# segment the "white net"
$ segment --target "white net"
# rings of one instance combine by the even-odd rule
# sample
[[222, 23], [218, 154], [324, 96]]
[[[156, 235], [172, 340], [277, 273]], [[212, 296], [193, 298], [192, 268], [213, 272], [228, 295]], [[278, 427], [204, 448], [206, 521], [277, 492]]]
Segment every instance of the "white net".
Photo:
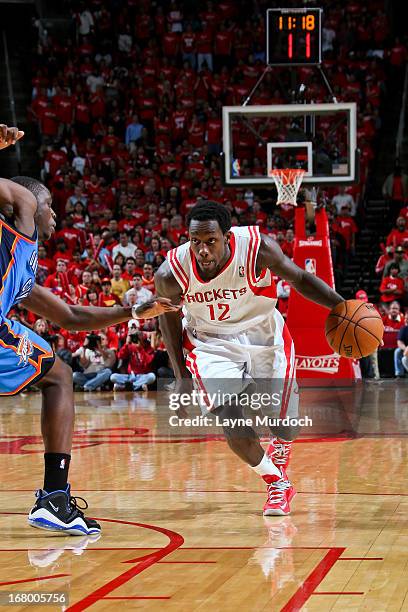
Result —
[[278, 194], [277, 195], [277, 205], [286, 204], [297, 205], [296, 199], [305, 171], [300, 169], [275, 169], [270, 172], [275, 182]]

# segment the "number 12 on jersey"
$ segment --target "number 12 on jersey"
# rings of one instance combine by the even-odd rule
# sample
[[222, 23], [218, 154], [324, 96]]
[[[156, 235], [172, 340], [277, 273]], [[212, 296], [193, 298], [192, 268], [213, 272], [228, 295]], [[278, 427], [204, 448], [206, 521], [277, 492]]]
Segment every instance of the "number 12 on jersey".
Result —
[[209, 309], [210, 313], [210, 319], [213, 321], [217, 320], [219, 321], [223, 321], [230, 318], [230, 305], [226, 303], [217, 303], [218, 310], [217, 312], [213, 304], [206, 305]]

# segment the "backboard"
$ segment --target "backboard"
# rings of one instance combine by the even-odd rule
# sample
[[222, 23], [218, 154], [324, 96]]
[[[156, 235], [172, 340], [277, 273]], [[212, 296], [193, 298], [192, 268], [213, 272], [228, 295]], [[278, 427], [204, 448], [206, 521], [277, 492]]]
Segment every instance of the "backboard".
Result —
[[357, 178], [356, 103], [325, 103], [323, 104], [302, 104], [251, 106], [223, 106], [223, 144], [224, 180], [227, 185], [239, 187], [248, 185], [263, 187], [275, 184], [270, 172], [276, 168], [298, 168], [306, 171], [302, 183], [325, 184], [349, 184], [355, 182]]

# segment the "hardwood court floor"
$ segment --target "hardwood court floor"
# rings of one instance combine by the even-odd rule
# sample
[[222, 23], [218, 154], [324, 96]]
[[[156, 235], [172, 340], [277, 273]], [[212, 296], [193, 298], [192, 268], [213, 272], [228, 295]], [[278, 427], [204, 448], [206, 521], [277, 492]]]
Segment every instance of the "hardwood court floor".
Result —
[[[77, 394], [77, 419], [71, 479], [74, 494], [83, 495], [90, 503], [91, 516], [99, 517], [104, 531], [99, 540], [53, 536], [26, 526], [26, 512], [33, 500], [33, 491], [42, 485], [42, 446], [38, 435], [40, 396], [35, 393], [0, 400], [0, 466], [2, 477], [0, 496], [0, 596], [7, 591], [70, 592], [69, 611], [122, 609], [155, 611], [230, 610], [256, 611], [331, 610], [408, 611], [408, 472], [407, 467], [408, 383], [392, 381], [321, 393], [310, 388], [301, 392], [303, 410], [315, 416], [315, 425], [294, 447], [290, 475], [298, 490], [291, 516], [264, 519], [260, 513], [266, 496], [261, 480], [233, 456], [222, 440], [167, 436], [160, 422], [164, 417], [156, 394]], [[62, 606], [13, 606], [13, 610], [63, 610]]]

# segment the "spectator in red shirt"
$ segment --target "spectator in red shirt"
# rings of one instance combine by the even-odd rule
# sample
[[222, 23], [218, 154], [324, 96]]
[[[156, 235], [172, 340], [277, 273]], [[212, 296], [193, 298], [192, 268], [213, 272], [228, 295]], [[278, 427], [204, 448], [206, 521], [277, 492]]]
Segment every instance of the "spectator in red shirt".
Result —
[[405, 218], [408, 223], [408, 206], [404, 206], [400, 211], [399, 216], [401, 216]]
[[78, 350], [83, 344], [85, 340], [87, 333], [86, 331], [76, 331], [74, 332], [63, 329], [59, 332], [65, 340], [66, 348], [72, 353]]
[[402, 171], [402, 167], [397, 163], [394, 168], [393, 172], [387, 176], [382, 187], [382, 191], [384, 198], [388, 201], [389, 211], [388, 218], [393, 224], [399, 215], [401, 209], [408, 200], [408, 176]]
[[404, 316], [401, 312], [400, 304], [396, 301], [392, 301], [389, 307], [388, 314], [382, 317], [385, 331], [389, 331], [398, 330], [404, 326]]
[[98, 294], [96, 290], [95, 289], [91, 289], [87, 291], [86, 296], [86, 300], [87, 304], [86, 305], [94, 306], [98, 306]]
[[222, 23], [216, 33], [214, 41], [215, 57], [215, 66], [217, 73], [224, 66], [231, 67], [233, 60], [232, 52], [234, 35], [233, 32], [227, 29], [224, 22]]
[[388, 263], [393, 260], [394, 256], [394, 247], [390, 245], [385, 248], [385, 252], [381, 254], [378, 260], [376, 265], [375, 270], [377, 274], [382, 274], [387, 263]]
[[[67, 273], [69, 281], [75, 288], [80, 284], [80, 281], [84, 267], [84, 263], [81, 260], [81, 256], [82, 250], [75, 249], [72, 254], [72, 259], [67, 269]], [[77, 293], [78, 297], [81, 297], [80, 294]]]
[[122, 278], [130, 282], [133, 280], [134, 275], [136, 272], [136, 261], [134, 257], [128, 257], [125, 262], [124, 273], [123, 271]]
[[72, 257], [72, 252], [68, 249], [64, 239], [60, 238], [56, 238], [56, 251], [54, 254], [54, 260], [60, 260], [64, 261], [67, 267], [71, 261]]
[[289, 228], [286, 232], [285, 240], [283, 244], [282, 245], [282, 251], [283, 251], [285, 255], [292, 259], [293, 258], [294, 238], [294, 232], [293, 230]]
[[167, 33], [162, 37], [161, 42], [162, 42], [164, 55], [171, 58], [174, 58], [178, 56], [180, 47], [180, 36], [177, 32], [173, 32], [170, 24], [169, 23]]
[[380, 300], [385, 303], [389, 303], [394, 301], [398, 301], [402, 299], [404, 292], [404, 281], [398, 275], [400, 270], [398, 265], [395, 264], [390, 266], [390, 275], [383, 278], [380, 287], [380, 291], [381, 295]]
[[212, 39], [212, 34], [210, 29], [208, 26], [197, 33], [196, 37], [197, 49], [197, 68], [199, 73], [206, 66], [212, 73], [213, 69]]
[[196, 66], [196, 36], [194, 32], [191, 24], [190, 23], [186, 25], [186, 30], [181, 35], [181, 47], [183, 63], [188, 61], [192, 69], [194, 70]]
[[114, 384], [114, 391], [124, 390], [129, 384], [134, 391], [141, 389], [147, 392], [148, 385], [152, 384], [156, 381], [156, 376], [151, 370], [151, 365], [154, 358], [154, 352], [149, 342], [146, 341], [141, 333], [135, 330], [133, 326], [129, 328], [126, 342], [117, 354], [118, 359], [127, 360], [127, 374], [122, 374], [116, 373], [112, 374], [110, 379]]
[[84, 177], [84, 181], [85, 189], [88, 195], [100, 194], [101, 188], [101, 179], [94, 173], [92, 173], [89, 178], [89, 179]]
[[135, 260], [136, 264], [135, 273], [143, 274], [143, 267], [145, 263], [145, 258], [144, 251], [141, 249], [137, 249], [135, 252]]
[[400, 306], [398, 302], [395, 301], [390, 303], [388, 313], [383, 314], [382, 318], [384, 326], [383, 348], [395, 350], [397, 348], [398, 332], [404, 325], [404, 316], [401, 312]]
[[73, 113], [74, 109], [73, 98], [65, 88], [58, 97], [55, 95], [54, 100], [55, 105], [57, 118], [64, 128], [68, 128], [72, 125], [73, 121]]
[[341, 210], [341, 214], [336, 217], [333, 226], [334, 231], [335, 231], [342, 236], [345, 242], [345, 246], [347, 251], [354, 254], [355, 248], [355, 234], [357, 233], [358, 229], [356, 224], [350, 213], [351, 210], [349, 206], [343, 206]]
[[81, 278], [81, 282], [78, 286], [77, 289], [80, 293], [81, 297], [87, 296], [89, 291], [96, 291], [95, 287], [92, 280], [92, 275], [90, 271], [85, 269], [82, 273]]
[[47, 175], [53, 177], [55, 176], [57, 172], [63, 165], [67, 163], [67, 154], [56, 145], [53, 145], [46, 154], [45, 159], [44, 165], [44, 169]]
[[89, 103], [84, 93], [81, 93], [78, 101], [76, 102], [74, 110], [75, 120], [75, 128], [81, 140], [85, 140], [87, 138], [91, 135], [90, 124], [91, 119]]
[[390, 55], [390, 63], [394, 69], [399, 71], [401, 67], [405, 64], [407, 57], [407, 50], [405, 46], [401, 42], [399, 38], [395, 38], [395, 43], [391, 50]]
[[403, 217], [398, 217], [396, 223], [396, 227], [392, 229], [387, 238], [386, 242], [387, 246], [391, 245], [395, 248], [403, 244], [408, 238], [408, 231], [406, 228], [406, 219]]
[[102, 279], [102, 290], [98, 298], [98, 306], [105, 307], [111, 307], [117, 304], [120, 304], [120, 300], [117, 295], [112, 292], [111, 286], [111, 282], [110, 278], [106, 277]]
[[88, 213], [91, 219], [94, 220], [101, 217], [106, 210], [109, 210], [106, 201], [102, 200], [99, 194], [95, 193], [92, 198], [88, 206]]
[[120, 232], [130, 232], [140, 223], [133, 215], [132, 207], [126, 206], [123, 209], [123, 217], [118, 223], [118, 228]]
[[222, 123], [216, 111], [212, 111], [208, 120], [206, 124], [206, 140], [208, 147], [208, 151], [209, 155], [218, 155], [221, 149], [222, 131]]
[[73, 227], [74, 223], [74, 217], [70, 214], [66, 216], [64, 221], [65, 227], [58, 231], [55, 235], [57, 239], [61, 238], [67, 246], [68, 250], [72, 252], [79, 247], [82, 251], [85, 247], [85, 239], [84, 232]]
[[175, 246], [179, 245], [179, 241], [181, 236], [187, 236], [188, 234], [187, 228], [183, 226], [183, 219], [181, 215], [175, 215], [171, 220], [169, 224], [170, 228], [165, 234], [172, 242]]
[[39, 245], [38, 252], [38, 265], [36, 281], [42, 286], [48, 276], [53, 273], [55, 268], [54, 261], [47, 257], [47, 251], [43, 245]]
[[56, 268], [56, 272], [48, 276], [44, 282], [44, 286], [54, 291], [57, 290], [59, 293], [68, 292], [69, 288], [69, 282], [67, 272], [67, 265], [65, 261], [61, 260], [57, 260]]
[[55, 110], [51, 101], [49, 101], [46, 108], [41, 112], [40, 119], [40, 128], [44, 143], [48, 143], [57, 137], [58, 133], [58, 119]]

